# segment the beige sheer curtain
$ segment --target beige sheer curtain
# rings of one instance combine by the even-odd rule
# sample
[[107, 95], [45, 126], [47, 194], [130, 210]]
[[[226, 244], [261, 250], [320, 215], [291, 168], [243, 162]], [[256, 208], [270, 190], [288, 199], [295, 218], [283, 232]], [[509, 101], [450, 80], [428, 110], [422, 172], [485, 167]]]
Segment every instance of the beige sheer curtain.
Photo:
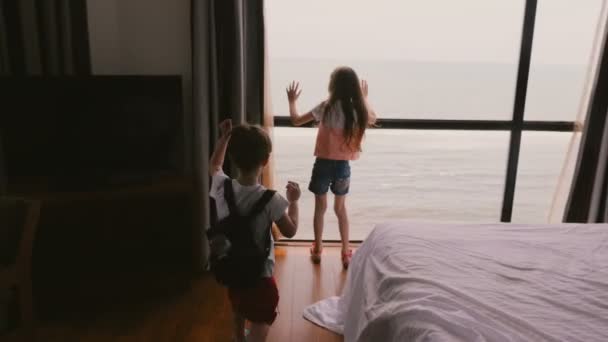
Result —
[[[263, 75], [264, 79], [263, 116], [263, 126], [270, 136], [274, 144], [276, 144], [273, 133], [274, 125], [274, 115], [272, 102], [272, 98], [270, 92], [270, 84], [268, 52], [268, 48], [265, 23], [264, 26], [264, 73]], [[268, 164], [263, 173], [262, 179], [263, 185], [268, 188], [275, 189], [275, 169], [274, 166], [275, 164], [274, 153], [272, 153]], [[277, 227], [273, 225], [272, 233], [275, 240], [281, 239], [281, 235]], [[266, 7], [264, 2], [263, 15], [264, 24], [266, 21]], [[283, 188], [276, 188], [279, 192]], [[273, 150], [276, 151], [276, 146], [273, 146]]]
[[[265, 25], [264, 26], [263, 38], [264, 42], [264, 65], [263, 82], [264, 86], [263, 97], [263, 126], [270, 136], [273, 137], [273, 129], [274, 125], [273, 122], [274, 118], [272, 106], [272, 101], [270, 93], [269, 68], [268, 57], [268, 49]], [[274, 158], [272, 153], [269, 162], [263, 173], [263, 184], [267, 187], [272, 188], [274, 185]], [[265, 23], [266, 16], [265, 3], [264, 5], [263, 14]]]
[[575, 120], [575, 130], [572, 136], [566, 156], [549, 213], [548, 221], [551, 223], [562, 223], [564, 212], [567, 203], [577, 163], [580, 144], [586, 117], [589, 109], [592, 94], [596, 84], [598, 75], [598, 68], [602, 53], [602, 49], [607, 38], [608, 12], [608, 2], [604, 0], [600, 11], [586, 78], [585, 88], [581, 98], [578, 114]]

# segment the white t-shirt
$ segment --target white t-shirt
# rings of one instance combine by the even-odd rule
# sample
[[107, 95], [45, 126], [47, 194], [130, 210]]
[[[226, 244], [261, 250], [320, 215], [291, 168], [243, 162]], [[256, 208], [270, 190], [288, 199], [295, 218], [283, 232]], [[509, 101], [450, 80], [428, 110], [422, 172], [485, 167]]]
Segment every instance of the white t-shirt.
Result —
[[[255, 219], [254, 224], [256, 241], [261, 246], [265, 246], [268, 230], [272, 222], [277, 222], [284, 215], [289, 204], [287, 200], [277, 192], [272, 198], [261, 213]], [[238, 181], [233, 179], [232, 184], [235, 197], [236, 206], [241, 214], [246, 214], [250, 212], [253, 206], [262, 196], [267, 189], [260, 184], [249, 186], [241, 185]], [[225, 180], [230, 178], [222, 171], [218, 171], [212, 178], [212, 182], [210, 190], [210, 196], [215, 200], [218, 220], [226, 218], [229, 214], [229, 209], [224, 197], [224, 184]], [[271, 247], [268, 259], [265, 266], [263, 277], [272, 277], [275, 262], [274, 253], [274, 241], [271, 233]]]
[[[312, 114], [316, 122], [322, 122], [330, 128], [343, 129], [345, 125], [344, 115], [341, 103], [339, 101], [332, 106], [330, 110], [326, 114], [327, 101], [323, 101], [316, 106], [310, 111]], [[355, 118], [356, 121], [356, 115]]]

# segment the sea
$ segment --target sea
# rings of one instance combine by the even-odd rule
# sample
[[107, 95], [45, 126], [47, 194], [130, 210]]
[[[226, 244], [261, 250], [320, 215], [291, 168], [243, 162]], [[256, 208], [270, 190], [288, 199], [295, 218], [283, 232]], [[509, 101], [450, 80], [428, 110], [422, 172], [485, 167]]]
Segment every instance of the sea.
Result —
[[[369, 129], [366, 134], [360, 159], [351, 163], [352, 172], [350, 193], [347, 200], [350, 223], [350, 239], [364, 239], [377, 223], [394, 220], [486, 223], [500, 221], [510, 136], [508, 131], [460, 131]], [[466, 63], [453, 63], [398, 61], [286, 59], [270, 58], [269, 69], [273, 114], [277, 116], [289, 116], [285, 88], [291, 80], [299, 81], [303, 89], [298, 105], [299, 112], [306, 112], [326, 98], [329, 75], [336, 66], [345, 65], [353, 67], [369, 84], [369, 101], [381, 118], [509, 120], [512, 115], [518, 65], [476, 62]], [[572, 138], [572, 133], [523, 131], [512, 222], [521, 223], [546, 223], [561, 172]], [[525, 115], [525, 120], [573, 121], [578, 115], [587, 69], [586, 65], [551, 65], [537, 64], [533, 61], [530, 72]], [[300, 203], [300, 227], [295, 239], [313, 239], [312, 221], [315, 199], [307, 189], [314, 160], [313, 152], [316, 132], [313, 128], [276, 127], [273, 131], [275, 174], [275, 188], [282, 191], [288, 180], [300, 183], [303, 193]], [[337, 221], [332, 209], [330, 196], [324, 231], [324, 239], [339, 239]]]

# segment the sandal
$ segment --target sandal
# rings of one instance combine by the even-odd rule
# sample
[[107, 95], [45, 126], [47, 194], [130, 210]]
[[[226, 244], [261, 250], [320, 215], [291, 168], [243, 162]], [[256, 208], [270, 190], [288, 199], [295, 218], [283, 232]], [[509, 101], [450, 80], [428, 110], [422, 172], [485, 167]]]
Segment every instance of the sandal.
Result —
[[342, 252], [342, 255], [341, 253], [343, 267], [344, 269], [348, 269], [350, 262], [352, 258], [352, 250], [348, 250], [348, 252]]
[[318, 264], [321, 262], [321, 257], [322, 249], [316, 252], [315, 251], [315, 243], [313, 243], [310, 249], [310, 256], [313, 263]]

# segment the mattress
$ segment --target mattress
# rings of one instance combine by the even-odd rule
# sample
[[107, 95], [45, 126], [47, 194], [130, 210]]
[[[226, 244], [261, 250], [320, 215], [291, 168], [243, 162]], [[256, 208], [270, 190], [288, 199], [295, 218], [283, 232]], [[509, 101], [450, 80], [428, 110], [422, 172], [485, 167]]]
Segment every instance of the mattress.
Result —
[[306, 308], [304, 318], [343, 335], [347, 341], [608, 341], [608, 225], [433, 224], [423, 223], [391, 222], [378, 225], [354, 255], [342, 296], [325, 299]]

